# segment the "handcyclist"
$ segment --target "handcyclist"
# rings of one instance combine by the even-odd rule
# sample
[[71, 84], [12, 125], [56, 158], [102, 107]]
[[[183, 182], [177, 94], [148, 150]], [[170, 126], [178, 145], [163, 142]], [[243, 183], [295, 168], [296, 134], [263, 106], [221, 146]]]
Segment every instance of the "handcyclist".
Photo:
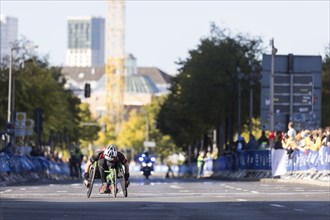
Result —
[[124, 154], [118, 151], [117, 150], [116, 146], [112, 144], [110, 144], [106, 149], [96, 152], [92, 155], [90, 159], [87, 163], [85, 167], [85, 171], [83, 176], [84, 178], [84, 183], [86, 187], [89, 187], [90, 182], [89, 181], [89, 169], [92, 164], [96, 161], [98, 161], [98, 169], [100, 174], [101, 182], [102, 180], [102, 185], [100, 189], [100, 193], [108, 193], [112, 192], [106, 180], [106, 175], [105, 170], [107, 170], [114, 167], [117, 168], [118, 164], [120, 163], [125, 166], [125, 171], [124, 178], [125, 176], [126, 187], [128, 187], [129, 183], [129, 167], [128, 162]]

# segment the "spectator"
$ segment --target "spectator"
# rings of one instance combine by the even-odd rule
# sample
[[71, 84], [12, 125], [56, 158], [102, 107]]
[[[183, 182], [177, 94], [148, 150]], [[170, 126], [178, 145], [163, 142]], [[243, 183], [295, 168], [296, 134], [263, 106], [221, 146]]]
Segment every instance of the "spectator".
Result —
[[83, 157], [83, 155], [79, 147], [78, 146], [74, 149], [75, 150], [70, 152], [71, 156], [69, 160], [70, 164], [70, 173], [72, 178], [78, 177], [76, 178], [80, 179], [81, 177], [81, 165]]
[[269, 142], [268, 140], [269, 146], [271, 148], [273, 148], [274, 147], [275, 139], [276, 132], [274, 131], [270, 131], [272, 132], [269, 132], [268, 138]]
[[170, 178], [170, 173], [171, 175], [171, 177], [174, 178], [174, 173], [172, 169], [172, 164], [171, 160], [168, 160], [167, 163], [167, 168], [168, 168], [165, 178]]
[[290, 138], [294, 139], [295, 142], [297, 140], [295, 139], [297, 134], [296, 130], [294, 128], [294, 124], [291, 120], [288, 124], [288, 131], [287, 133]]
[[268, 147], [269, 146], [269, 142], [268, 138], [267, 138], [264, 130], [263, 130], [261, 135], [259, 139], [258, 138], [258, 142], [259, 148], [264, 149]]
[[197, 178], [201, 178], [203, 176], [203, 172], [205, 161], [205, 152], [203, 151], [202, 150], [199, 154], [198, 158], [197, 159]]
[[283, 149], [282, 144], [283, 132], [279, 131], [276, 131], [274, 141], [274, 148], [275, 150], [279, 149]]
[[246, 146], [247, 150], [258, 150], [258, 146], [259, 146], [258, 142], [255, 138], [253, 134], [250, 134], [250, 138], [249, 141]]
[[290, 156], [291, 154], [297, 147], [296, 141], [291, 137], [287, 134], [285, 134], [283, 139], [282, 140], [282, 147], [287, 150], [288, 155]]
[[328, 126], [327, 128], [326, 126], [325, 132], [326, 130], [326, 135], [324, 143], [325, 143], [324, 146], [330, 147], [330, 126]]
[[314, 131], [313, 134], [313, 141], [312, 145], [310, 149], [314, 151], [318, 151], [322, 146], [322, 133], [321, 133], [318, 131]]
[[244, 138], [240, 135], [239, 134], [237, 140], [236, 145], [236, 149], [238, 152], [246, 149], [246, 143]]
[[309, 150], [312, 146], [313, 142], [313, 137], [312, 133], [308, 130], [305, 130], [305, 135], [306, 137], [304, 138], [305, 146], [304, 145], [305, 150]]
[[298, 133], [296, 137], [298, 146], [298, 148], [303, 149], [305, 148], [306, 144], [305, 138], [307, 137], [307, 133], [303, 130], [299, 132]]

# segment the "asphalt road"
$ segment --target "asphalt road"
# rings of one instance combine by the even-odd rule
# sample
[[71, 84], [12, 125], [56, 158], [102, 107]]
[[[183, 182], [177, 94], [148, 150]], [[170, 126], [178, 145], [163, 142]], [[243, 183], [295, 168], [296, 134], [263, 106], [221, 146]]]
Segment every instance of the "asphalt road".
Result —
[[120, 192], [116, 199], [109, 195], [97, 193], [101, 182], [96, 182], [91, 198], [86, 198], [86, 190], [79, 181], [66, 181], [47, 183], [32, 183], [25, 185], [8, 186], [0, 188], [0, 206], [1, 212], [0, 219], [9, 220], [55, 220], [59, 219], [82, 220], [107, 219], [126, 220], [151, 219], [155, 220], [172, 219], [184, 220], [219, 219], [291, 219], [314, 219], [330, 219], [330, 196], [329, 187], [324, 187], [312, 185], [270, 182], [235, 182], [205, 179], [168, 179], [152, 176], [148, 181], [139, 176], [132, 176], [127, 199]]

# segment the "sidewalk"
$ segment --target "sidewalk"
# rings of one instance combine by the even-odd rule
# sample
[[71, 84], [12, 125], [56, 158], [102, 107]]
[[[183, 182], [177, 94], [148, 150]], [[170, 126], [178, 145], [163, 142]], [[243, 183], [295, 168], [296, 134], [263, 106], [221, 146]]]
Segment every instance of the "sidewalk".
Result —
[[286, 175], [282, 176], [272, 177], [270, 171], [266, 172], [248, 172], [243, 170], [243, 171], [230, 172], [228, 171], [217, 172], [206, 176], [205, 178], [216, 179], [230, 180], [237, 181], [249, 181], [272, 182], [286, 183], [297, 184], [304, 184], [315, 185], [325, 187], [329, 187], [329, 191], [330, 189], [330, 174], [325, 174], [323, 178], [315, 179], [313, 179], [313, 176], [306, 173], [305, 172], [305, 176], [297, 175], [299, 174], [293, 175]]

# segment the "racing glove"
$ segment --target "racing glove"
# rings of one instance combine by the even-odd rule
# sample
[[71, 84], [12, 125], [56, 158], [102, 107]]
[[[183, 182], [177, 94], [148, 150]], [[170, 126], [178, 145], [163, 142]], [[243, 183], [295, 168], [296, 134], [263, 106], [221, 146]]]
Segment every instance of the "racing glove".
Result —
[[86, 171], [83, 175], [84, 180], [88, 180], [89, 178], [89, 173], [87, 172]]
[[126, 189], [130, 184], [129, 177], [129, 173], [125, 173], [124, 177], [126, 182]]

